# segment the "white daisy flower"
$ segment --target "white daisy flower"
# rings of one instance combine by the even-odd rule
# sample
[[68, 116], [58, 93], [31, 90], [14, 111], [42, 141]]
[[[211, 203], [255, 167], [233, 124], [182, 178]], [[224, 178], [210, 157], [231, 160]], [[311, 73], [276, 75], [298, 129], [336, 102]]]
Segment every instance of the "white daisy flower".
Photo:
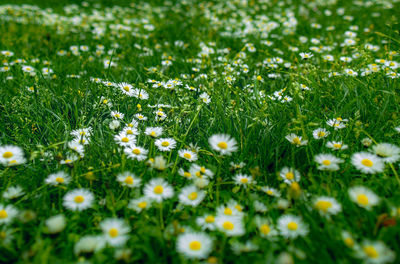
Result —
[[292, 133], [290, 134], [285, 137], [289, 142], [297, 147], [305, 145], [308, 143], [308, 140], [303, 140], [301, 136], [297, 136], [296, 134]]
[[245, 229], [243, 223], [242, 217], [236, 216], [235, 216], [218, 215], [215, 219], [215, 224], [218, 230], [225, 233], [228, 236], [241, 236], [245, 234]]
[[141, 211], [146, 210], [150, 208], [151, 206], [151, 201], [149, 198], [145, 197], [143, 197], [139, 198], [130, 200], [129, 205], [128, 203], [128, 208], [134, 210], [138, 213], [143, 212]]
[[0, 224], [7, 224], [11, 223], [14, 218], [18, 215], [18, 210], [12, 205], [6, 205], [0, 204]]
[[351, 199], [354, 202], [359, 206], [369, 210], [374, 206], [378, 205], [380, 201], [379, 197], [373, 192], [369, 189], [363, 186], [356, 186], [349, 188], [348, 192]]
[[322, 196], [315, 198], [313, 202], [313, 207], [318, 210], [321, 214], [325, 216], [328, 215], [335, 215], [341, 212], [342, 208], [340, 203], [338, 203], [336, 199], [332, 197]]
[[19, 197], [25, 194], [25, 193], [21, 187], [17, 185], [18, 186], [12, 186], [8, 187], [6, 191], [5, 190], [2, 196], [5, 199], [14, 199]]
[[123, 246], [129, 238], [130, 227], [124, 222], [124, 220], [116, 218], [109, 218], [100, 222], [100, 228], [102, 229], [104, 236], [105, 239], [108, 244], [115, 247], [119, 246]]
[[51, 185], [67, 185], [71, 181], [71, 177], [65, 172], [63, 171], [59, 171], [59, 172], [48, 175], [49, 176], [45, 179], [45, 183]]
[[348, 145], [346, 145], [341, 141], [329, 141], [328, 143], [327, 141], [326, 147], [327, 147], [333, 150], [343, 150], [348, 148]]
[[261, 186], [261, 191], [265, 192], [267, 195], [275, 197], [280, 197], [281, 194], [280, 193], [278, 190], [269, 186], [263, 186], [262, 188]]
[[68, 209], [74, 211], [80, 211], [85, 210], [92, 207], [93, 202], [94, 200], [94, 196], [89, 190], [85, 189], [77, 189], [70, 191], [66, 194], [65, 195], [63, 199], [63, 205]]
[[212, 250], [212, 246], [213, 242], [210, 236], [204, 233], [194, 232], [186, 232], [186, 233], [179, 235], [177, 239], [177, 251], [182, 254], [186, 257], [192, 259], [200, 259], [207, 258], [209, 254], [210, 254]]
[[281, 235], [287, 238], [295, 238], [299, 236], [304, 236], [308, 234], [308, 225], [304, 223], [300, 217], [288, 214], [281, 216], [278, 220], [278, 228], [280, 232]]
[[207, 229], [213, 231], [211, 230], [215, 230], [216, 226], [215, 225], [215, 216], [211, 214], [206, 214], [202, 216], [196, 218], [196, 224], [202, 228], [202, 230], [206, 230]]
[[237, 149], [238, 149], [236, 140], [229, 135], [225, 134], [215, 134], [210, 137], [208, 141], [212, 149], [218, 152], [222, 155], [231, 155], [231, 153], [237, 151]]
[[152, 137], [155, 138], [160, 137], [163, 132], [163, 128], [161, 127], [148, 127], [146, 128], [144, 133], [147, 135]]
[[285, 183], [290, 184], [293, 182], [299, 182], [301, 177], [300, 172], [293, 168], [285, 167], [280, 171], [279, 175], [284, 181]]
[[22, 164], [26, 162], [23, 151], [20, 147], [16, 146], [8, 145], [4, 145], [6, 146], [0, 146], [0, 164], [4, 165], [5, 166], [12, 166]]
[[339, 166], [338, 164], [343, 162], [343, 160], [338, 158], [331, 154], [326, 154], [322, 153], [315, 156], [314, 157], [314, 161], [318, 163], [319, 164], [318, 169], [321, 170], [325, 170], [334, 171], [339, 170]]
[[198, 154], [188, 149], [182, 149], [178, 151], [178, 155], [182, 158], [183, 158], [191, 162], [196, 161], [198, 159], [197, 155]]
[[313, 131], [313, 137], [318, 140], [319, 139], [321, 139], [326, 137], [331, 133], [324, 128], [318, 128]]
[[150, 199], [154, 200], [157, 202], [162, 202], [163, 200], [171, 198], [174, 194], [174, 191], [172, 187], [164, 179], [160, 178], [155, 178], [150, 181], [150, 182], [146, 184], [143, 191], [145, 196]]
[[181, 191], [178, 197], [180, 202], [180, 203], [194, 207], [198, 206], [203, 200], [205, 196], [206, 195], [204, 191], [200, 190], [195, 186], [191, 185], [192, 186], [187, 186], [181, 189]]
[[361, 243], [361, 246], [357, 249], [356, 256], [361, 259], [362, 259], [368, 264], [378, 264], [391, 263], [396, 260], [395, 259], [395, 252], [393, 251], [389, 248], [381, 241], [372, 241], [366, 240]]
[[136, 177], [134, 174], [128, 171], [127, 171], [117, 175], [117, 181], [123, 186], [125, 186], [131, 188], [139, 187], [141, 183], [141, 179]]
[[258, 229], [260, 236], [264, 238], [272, 238], [278, 235], [278, 232], [272, 224], [270, 220], [266, 218], [261, 217], [257, 215], [254, 219], [254, 221]]
[[372, 174], [378, 173], [383, 171], [385, 167], [384, 162], [377, 156], [373, 154], [366, 152], [357, 152], [359, 153], [354, 153], [351, 158], [351, 161], [353, 165], [354, 166], [363, 173]]
[[176, 141], [172, 138], [160, 138], [155, 141], [155, 144], [160, 151], [170, 151], [176, 147]]
[[124, 118], [124, 114], [120, 112], [116, 111], [111, 111], [111, 117], [115, 119], [120, 119], [120, 120]]
[[243, 174], [236, 174], [233, 180], [234, 180], [236, 184], [244, 187], [245, 188], [249, 187], [248, 186], [256, 183], [251, 176]]
[[138, 146], [129, 146], [124, 149], [124, 153], [126, 154], [128, 158], [135, 159], [139, 161], [145, 160], [147, 158], [148, 150]]
[[373, 146], [372, 148], [372, 152], [382, 159], [383, 162], [388, 163], [393, 163], [397, 162], [400, 158], [400, 148], [392, 144], [386, 143], [380, 143], [378, 144]]

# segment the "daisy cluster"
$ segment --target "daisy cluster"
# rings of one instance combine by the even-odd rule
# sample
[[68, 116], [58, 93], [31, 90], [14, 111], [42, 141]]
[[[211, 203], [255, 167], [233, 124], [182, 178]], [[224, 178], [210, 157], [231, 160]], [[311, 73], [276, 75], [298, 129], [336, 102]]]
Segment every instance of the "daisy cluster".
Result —
[[0, 6], [1, 37], [0, 78], [2, 85], [0, 140], [0, 234], [1, 262], [108, 263], [119, 262], [179, 263], [319, 263], [324, 262], [399, 263], [400, 249], [398, 242], [400, 210], [400, 154], [399, 79], [400, 75], [399, 42], [395, 35], [400, 1], [394, 0], [344, 2], [336, 0], [300, 1], [240, 0], [218, 1], [183, 0], [179, 1], [135, 1], [112, 6], [94, 0], [46, 8], [33, 5], [4, 4]]

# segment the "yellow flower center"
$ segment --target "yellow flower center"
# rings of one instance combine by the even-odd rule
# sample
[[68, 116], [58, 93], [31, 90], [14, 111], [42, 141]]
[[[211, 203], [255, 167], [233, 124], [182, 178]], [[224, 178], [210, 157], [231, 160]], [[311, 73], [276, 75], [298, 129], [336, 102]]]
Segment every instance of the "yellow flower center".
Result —
[[72, 160], [68, 159], [67, 160], [66, 158], [65, 163], [69, 163], [73, 161]]
[[294, 178], [294, 173], [292, 172], [287, 172], [286, 175], [285, 175], [288, 180], [293, 180]]
[[343, 145], [339, 144], [335, 143], [337, 144], [333, 144], [334, 148], [340, 149], [342, 146]]
[[133, 131], [129, 129], [129, 130], [126, 131], [126, 134], [132, 135], [133, 133]]
[[130, 88], [129, 86], [124, 86], [123, 89], [128, 92], [129, 92]]
[[184, 172], [184, 177], [190, 178], [191, 177], [191, 173], [187, 172]]
[[270, 227], [268, 225], [264, 224], [265, 225], [261, 225], [260, 228], [259, 227], [261, 233], [265, 235], [267, 235], [270, 231]]
[[206, 171], [205, 167], [201, 167], [200, 170], [200, 172], [204, 174]]
[[206, 223], [213, 223], [215, 220], [216, 219], [212, 216], [210, 215], [206, 217], [205, 220]]
[[136, 148], [132, 150], [132, 153], [136, 155], [138, 155], [142, 152], [138, 149]]
[[7, 218], [8, 215], [6, 211], [3, 209], [4, 210], [0, 210], [0, 219], [4, 219]]
[[126, 184], [132, 185], [134, 181], [133, 177], [129, 176], [127, 176], [124, 181]]
[[201, 172], [199, 171], [198, 170], [195, 174], [197, 177], [202, 178]]
[[248, 183], [248, 179], [246, 178], [242, 178], [240, 181], [241, 183], [246, 184]]
[[357, 202], [360, 204], [365, 206], [369, 204], [369, 201], [368, 197], [364, 194], [359, 194], [357, 197]]
[[74, 200], [76, 203], [80, 203], [84, 202], [84, 197], [80, 195], [79, 195], [75, 197]]
[[290, 230], [294, 231], [298, 229], [298, 224], [294, 222], [290, 222], [287, 224], [287, 228]]
[[147, 204], [147, 202], [143, 201], [141, 203], [140, 201], [137, 205], [138, 207], [142, 209], [146, 208]]
[[274, 194], [272, 190], [268, 190], [266, 193], [269, 195], [273, 195]]
[[234, 207], [239, 211], [241, 212], [242, 210], [241, 206], [239, 205], [235, 205]]
[[226, 215], [232, 215], [233, 212], [232, 211], [230, 208], [225, 208], [224, 213]]
[[293, 138], [293, 142], [292, 140], [293, 144], [298, 145], [302, 144], [301, 143], [300, 139], [298, 137], [294, 137], [296, 138]]
[[111, 228], [109, 231], [109, 233], [110, 237], [114, 238], [118, 236], [118, 230], [115, 228]]
[[234, 224], [232, 222], [228, 221], [227, 221], [223, 223], [222, 227], [227, 230], [233, 230], [234, 228]]
[[60, 177], [58, 177], [54, 180], [59, 183], [64, 183], [64, 178]]
[[363, 249], [364, 252], [368, 257], [373, 258], [378, 258], [379, 254], [373, 246], [365, 246]]
[[322, 163], [323, 165], [328, 166], [332, 163], [331, 162], [330, 160], [323, 160]]
[[121, 141], [126, 143], [129, 142], [129, 138], [127, 137], [123, 137], [121, 140]]
[[196, 250], [196, 251], [201, 249], [201, 243], [198, 241], [193, 241], [189, 243], [189, 248], [192, 250]]
[[227, 149], [228, 146], [226, 142], [220, 142], [216, 145], [220, 148], [223, 149]]
[[2, 231], [0, 231], [0, 239], [5, 239], [7, 235], [6, 236], [6, 232]]
[[162, 194], [163, 192], [163, 187], [159, 185], [155, 187], [154, 188], [154, 193], [158, 194]]
[[190, 153], [184, 153], [183, 157], [184, 155], [184, 158], [188, 159], [192, 159], [190, 158], [192, 157]]
[[332, 206], [332, 203], [328, 201], [324, 201], [320, 200], [322, 201], [318, 201], [315, 205], [316, 208], [322, 211], [327, 212], [329, 208], [333, 207]]
[[3, 158], [7, 158], [6, 159], [13, 157], [13, 153], [9, 151], [7, 151], [3, 153]]
[[171, 144], [167, 141], [163, 141], [161, 144], [161, 146], [166, 147], [167, 147]]
[[317, 135], [319, 136], [317, 137], [321, 137], [325, 136], [325, 132], [321, 131], [320, 132], [319, 131]]
[[349, 247], [353, 247], [354, 243], [354, 240], [352, 238], [348, 237], [349, 238], [344, 239], [344, 243]]
[[364, 166], [368, 167], [372, 167], [373, 166], [373, 162], [371, 160], [367, 159], [363, 159], [361, 162]]
[[188, 195], [188, 199], [193, 200], [195, 200], [198, 196], [197, 192], [193, 192]]
[[150, 134], [150, 136], [155, 137], [156, 137], [156, 132], [154, 131], [153, 130]]
[[120, 117], [120, 114], [115, 114], [115, 117], [118, 118]]

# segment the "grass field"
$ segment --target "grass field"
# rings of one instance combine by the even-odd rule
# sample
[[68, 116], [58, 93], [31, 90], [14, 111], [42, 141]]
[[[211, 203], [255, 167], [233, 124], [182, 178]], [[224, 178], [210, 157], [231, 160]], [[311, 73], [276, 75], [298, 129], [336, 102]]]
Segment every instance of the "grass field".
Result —
[[1, 0], [0, 5], [0, 246], [0, 263], [341, 263], [400, 263], [400, 84], [400, 24], [399, 20], [400, 0], [341, 1], [247, 0], [209, 1], [193, 0], [171, 1], [133, 1]]

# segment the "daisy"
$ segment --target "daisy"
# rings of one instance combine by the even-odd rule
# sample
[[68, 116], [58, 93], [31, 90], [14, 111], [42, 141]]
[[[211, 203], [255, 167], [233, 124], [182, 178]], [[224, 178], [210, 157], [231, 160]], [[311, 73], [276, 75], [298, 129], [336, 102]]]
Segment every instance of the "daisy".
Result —
[[332, 197], [322, 196], [314, 199], [313, 203], [313, 207], [319, 211], [322, 215], [335, 215], [339, 213], [342, 209], [341, 204], [337, 202], [337, 200]]
[[51, 185], [68, 185], [71, 180], [70, 176], [65, 172], [63, 171], [59, 171], [59, 172], [48, 175], [49, 176], [45, 179], [45, 183]]
[[6, 146], [0, 146], [0, 163], [4, 166], [12, 166], [22, 164], [26, 162], [23, 151], [20, 147], [16, 146], [8, 145], [4, 145]]
[[258, 229], [260, 236], [264, 238], [270, 238], [278, 235], [278, 233], [276, 229], [274, 228], [269, 219], [261, 217], [257, 215], [254, 219], [254, 221]]
[[160, 138], [155, 141], [155, 144], [160, 151], [170, 151], [176, 147], [176, 141], [172, 138]]
[[265, 192], [267, 195], [275, 197], [280, 197], [281, 194], [280, 193], [277, 189], [267, 186], [263, 186], [262, 188], [261, 186], [261, 191]]
[[122, 186], [126, 186], [130, 188], [140, 187], [141, 179], [136, 177], [134, 174], [128, 171], [127, 171], [117, 175], [117, 180]]
[[145, 197], [143, 197], [139, 198], [130, 200], [129, 205], [128, 203], [128, 208], [131, 209], [135, 210], [138, 213], [143, 212], [141, 211], [146, 210], [151, 207], [151, 201], [149, 198]]
[[136, 144], [136, 139], [135, 135], [127, 135], [126, 133], [122, 132], [118, 133], [120, 134], [114, 136], [114, 139], [117, 144], [124, 147], [128, 147]]
[[314, 157], [314, 161], [318, 163], [319, 164], [318, 169], [321, 170], [325, 170], [334, 171], [339, 170], [339, 166], [338, 163], [342, 163], [344, 161], [343, 160], [338, 158], [331, 154], [326, 154], [322, 153], [320, 154], [319, 154]]
[[304, 236], [308, 234], [308, 225], [305, 224], [299, 216], [296, 216], [288, 214], [281, 216], [278, 220], [278, 228], [279, 230], [281, 235], [287, 238], [295, 238], [299, 236]]
[[336, 130], [345, 128], [346, 126], [345, 124], [340, 121], [336, 119], [331, 119], [327, 121], [327, 125], [331, 126], [332, 127]]
[[79, 159], [80, 158], [76, 155], [69, 155], [64, 159], [60, 160], [60, 164], [71, 164], [75, 161]]
[[194, 207], [195, 207], [201, 203], [205, 197], [205, 195], [206, 195], [204, 191], [200, 190], [195, 186], [191, 185], [192, 186], [187, 186], [181, 189], [181, 192], [178, 197], [181, 204], [188, 205]]
[[366, 152], [357, 152], [359, 153], [354, 153], [351, 158], [351, 161], [353, 165], [354, 166], [363, 173], [372, 174], [376, 173], [383, 172], [384, 168], [385, 168], [384, 163], [379, 157], [373, 154]]
[[98, 236], [90, 235], [86, 235], [88, 236], [81, 237], [79, 241], [75, 244], [74, 249], [74, 253], [77, 255], [81, 254], [79, 253], [84, 253], [97, 252], [101, 250], [105, 247], [106, 242], [103, 236], [97, 235]]
[[71, 191], [70, 191], [64, 196], [63, 201], [63, 205], [68, 209], [74, 211], [80, 211], [85, 210], [92, 207], [92, 205], [94, 200], [94, 196], [89, 190], [85, 189], [76, 189]]
[[139, 113], [137, 114], [135, 114], [135, 118], [139, 119], [137, 120], [146, 121], [147, 119], [147, 117]]
[[17, 216], [18, 212], [18, 210], [12, 205], [8, 205], [6, 206], [2, 204], [0, 204], [0, 224], [7, 224], [11, 223], [13, 219]]
[[198, 164], [193, 163], [190, 168], [189, 171], [190, 175], [196, 176], [198, 178], [213, 178], [214, 174], [211, 170], [208, 169], [203, 166], [199, 166]]
[[72, 141], [68, 142], [68, 148], [69, 148], [74, 151], [82, 157], [84, 156], [84, 146], [78, 142], [76, 141]]
[[19, 186], [11, 186], [7, 188], [7, 190], [3, 193], [2, 197], [5, 199], [14, 199], [19, 197], [25, 194], [24, 190]]
[[328, 143], [327, 141], [326, 147], [327, 147], [333, 150], [343, 150], [348, 148], [348, 145], [346, 145], [341, 141], [329, 141]]
[[188, 149], [182, 149], [178, 151], [178, 155], [182, 158], [183, 158], [191, 162], [196, 161], [198, 159], [197, 155], [198, 154]]
[[120, 112], [116, 111], [111, 111], [111, 117], [115, 119], [120, 119], [120, 120], [124, 118], [124, 114]]
[[249, 187], [248, 186], [256, 183], [251, 176], [242, 174], [237, 174], [236, 176], [235, 174], [234, 180], [236, 184], [244, 187], [245, 188]]
[[139, 134], [139, 132], [137, 128], [136, 129], [137, 124], [130, 123], [122, 130], [121, 134], [123, 134], [127, 136], [135, 136]]
[[313, 131], [313, 137], [318, 140], [319, 139], [321, 139], [326, 137], [331, 133], [324, 128], [318, 128]]
[[155, 138], [159, 137], [163, 132], [163, 128], [161, 127], [148, 127], [146, 128], [144, 133], [147, 135], [152, 137]]
[[104, 237], [107, 243], [112, 246], [123, 246], [129, 238], [130, 227], [124, 222], [124, 220], [116, 218], [109, 218], [100, 222], [100, 227], [103, 231]]
[[299, 182], [301, 177], [299, 171], [293, 168], [287, 167], [283, 167], [279, 174], [279, 175], [284, 181], [285, 183], [290, 184], [293, 182]]
[[374, 206], [376, 206], [380, 201], [379, 197], [373, 192], [369, 189], [363, 186], [357, 186], [349, 188], [348, 192], [351, 200], [357, 204], [357, 205], [366, 209], [369, 210]]
[[374, 153], [379, 157], [381, 157], [382, 161], [386, 163], [393, 163], [397, 162], [400, 158], [400, 148], [394, 145], [387, 143], [380, 143], [378, 144], [373, 146], [372, 148], [372, 152]]
[[395, 259], [395, 252], [394, 252], [389, 248], [381, 241], [372, 241], [366, 240], [361, 243], [361, 247], [357, 249], [356, 256], [361, 259], [362, 259], [366, 262], [364, 263], [373, 264], [390, 263], [394, 261]]
[[344, 230], [341, 232], [341, 236], [343, 241], [347, 247], [352, 248], [355, 246], [355, 242], [353, 236], [348, 232]]
[[174, 195], [174, 191], [172, 187], [164, 179], [160, 178], [155, 178], [150, 181], [150, 182], [146, 184], [143, 191], [145, 196], [150, 199], [154, 200], [157, 202], [161, 202], [165, 199], [169, 199], [170, 198]]
[[218, 215], [215, 219], [215, 224], [218, 230], [225, 233], [228, 236], [241, 236], [245, 234], [245, 231], [243, 223], [242, 217], [234, 216]]
[[135, 159], [139, 161], [145, 160], [147, 158], [148, 150], [138, 146], [129, 146], [124, 149], [124, 153], [126, 154], [128, 158]]
[[217, 208], [216, 213], [217, 211], [217, 215], [232, 216], [243, 216], [242, 208], [240, 206], [236, 206], [238, 205], [235, 201], [231, 200], [232, 201], [229, 201], [227, 205], [221, 205]]
[[84, 128], [78, 129], [71, 131], [70, 135], [77, 138], [85, 137], [89, 138], [92, 134], [93, 130], [91, 127], [87, 127], [89, 128]]
[[308, 140], [302, 140], [302, 137], [292, 133], [293, 134], [290, 134], [285, 137], [289, 142], [297, 147], [305, 145], [308, 143]]
[[207, 229], [213, 231], [211, 230], [215, 230], [216, 226], [215, 225], [215, 216], [211, 214], [206, 214], [202, 216], [196, 218], [196, 224], [200, 226], [203, 229], [201, 230], [205, 230]]
[[119, 83], [117, 86], [124, 94], [129, 96], [133, 96], [133, 86], [131, 84], [125, 83]]
[[179, 235], [177, 239], [177, 251], [182, 254], [186, 257], [192, 259], [200, 259], [207, 258], [212, 250], [212, 246], [213, 242], [210, 236], [205, 233], [193, 232], [186, 232], [186, 233]]
[[223, 134], [215, 134], [210, 137], [208, 141], [212, 149], [219, 152], [222, 155], [231, 155], [232, 152], [234, 152], [238, 149], [236, 140], [229, 135]]

